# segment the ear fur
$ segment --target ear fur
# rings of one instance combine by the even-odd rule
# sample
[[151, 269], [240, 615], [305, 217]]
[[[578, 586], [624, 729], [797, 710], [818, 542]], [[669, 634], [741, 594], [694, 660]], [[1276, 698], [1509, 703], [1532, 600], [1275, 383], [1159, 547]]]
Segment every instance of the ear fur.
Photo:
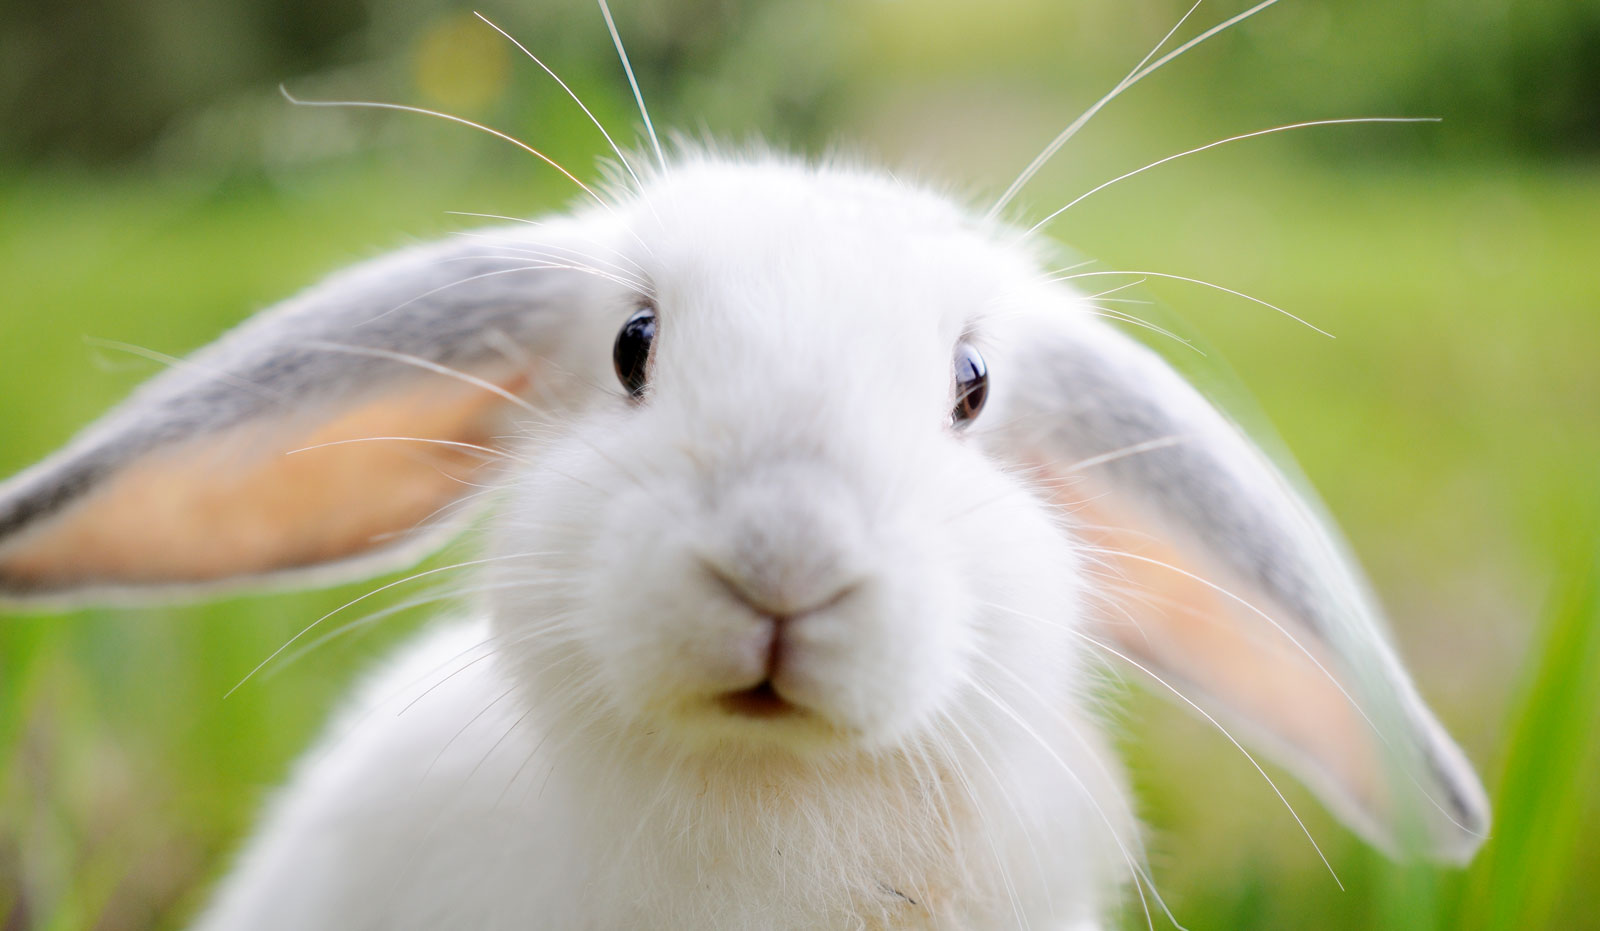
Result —
[[463, 500], [503, 451], [520, 396], [558, 395], [559, 356], [568, 334], [582, 319], [631, 297], [615, 272], [590, 263], [596, 232], [571, 219], [536, 227], [513, 227], [407, 248], [342, 272], [258, 316], [152, 381], [46, 461], [0, 485], [0, 600], [63, 602], [196, 594], [245, 584], [326, 582], [409, 562], [448, 536]]
[[1007, 376], [1005, 427], [992, 439], [1005, 456], [1038, 473], [1099, 570], [1098, 637], [1107, 652], [1133, 663], [1224, 725], [1263, 748], [1311, 786], [1354, 829], [1385, 850], [1466, 861], [1489, 829], [1487, 800], [1471, 766], [1422, 702], [1389, 642], [1381, 618], [1352, 562], [1324, 522], [1253, 443], [1156, 355], [1055, 293], [1038, 299], [1048, 310], [1009, 317], [1005, 366], [992, 366], [996, 388]]

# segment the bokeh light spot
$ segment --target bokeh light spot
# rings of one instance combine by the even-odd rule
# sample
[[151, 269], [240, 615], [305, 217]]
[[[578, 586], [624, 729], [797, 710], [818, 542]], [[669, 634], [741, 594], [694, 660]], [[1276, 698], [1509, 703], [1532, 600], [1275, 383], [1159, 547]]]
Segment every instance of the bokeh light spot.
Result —
[[415, 46], [412, 67], [415, 84], [429, 105], [457, 114], [480, 112], [494, 104], [505, 93], [509, 72], [508, 41], [472, 14], [453, 14], [434, 20], [423, 29]]

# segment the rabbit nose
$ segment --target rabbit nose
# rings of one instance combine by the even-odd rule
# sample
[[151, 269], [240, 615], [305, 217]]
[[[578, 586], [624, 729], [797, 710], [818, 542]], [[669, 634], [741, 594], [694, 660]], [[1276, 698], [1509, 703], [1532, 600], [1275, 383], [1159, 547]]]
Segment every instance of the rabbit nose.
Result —
[[733, 597], [760, 614], [786, 621], [836, 606], [870, 578], [866, 529], [854, 496], [815, 465], [791, 464], [763, 471], [718, 495], [712, 514], [713, 539], [701, 557], [713, 579]]
[[772, 619], [781, 627], [789, 621], [830, 609], [846, 599], [860, 587], [861, 581], [852, 579], [800, 587], [782, 584], [769, 575], [753, 576], [737, 572], [710, 560], [703, 560], [707, 573], [732, 597], [756, 613]]

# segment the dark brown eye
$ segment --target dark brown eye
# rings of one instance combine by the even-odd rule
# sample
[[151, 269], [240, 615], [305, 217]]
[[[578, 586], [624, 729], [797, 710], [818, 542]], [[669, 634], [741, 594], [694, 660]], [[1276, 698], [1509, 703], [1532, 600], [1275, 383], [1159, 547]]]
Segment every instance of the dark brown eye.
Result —
[[624, 323], [617, 336], [613, 351], [614, 366], [619, 380], [633, 398], [640, 398], [647, 384], [647, 370], [651, 348], [657, 329], [657, 315], [655, 309], [647, 306], [637, 311]]
[[970, 344], [963, 342], [956, 347], [954, 363], [954, 378], [956, 399], [952, 413], [953, 426], [961, 427], [972, 421], [981, 411], [987, 398], [988, 384], [987, 366], [981, 354]]

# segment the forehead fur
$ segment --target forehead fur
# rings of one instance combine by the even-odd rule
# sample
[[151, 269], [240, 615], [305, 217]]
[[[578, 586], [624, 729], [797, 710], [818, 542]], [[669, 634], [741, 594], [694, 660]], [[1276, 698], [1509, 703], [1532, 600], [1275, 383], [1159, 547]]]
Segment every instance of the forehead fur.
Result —
[[657, 371], [664, 391], [677, 380], [672, 371], [687, 353], [697, 360], [688, 391], [714, 391], [723, 387], [704, 364], [708, 359], [731, 379], [740, 368], [759, 369], [763, 382], [782, 381], [785, 373], [867, 378], [873, 373], [940, 406], [945, 402], [952, 346], [965, 333], [981, 329], [982, 318], [1003, 305], [1008, 293], [1033, 283], [1038, 268], [1007, 230], [981, 222], [950, 198], [881, 173], [770, 157], [734, 161], [707, 155], [681, 162], [653, 180], [622, 211], [630, 232], [623, 245], [648, 272], [662, 318]]
[[744, 161], [705, 155], [675, 165], [629, 204], [627, 219], [664, 287], [678, 282], [695, 288], [726, 281], [729, 289], [781, 281], [786, 292], [807, 291], [818, 297], [883, 298], [899, 295], [965, 306], [962, 317], [977, 316], [992, 296], [1035, 268], [1008, 230], [982, 222], [949, 197], [882, 172], [768, 156]]

